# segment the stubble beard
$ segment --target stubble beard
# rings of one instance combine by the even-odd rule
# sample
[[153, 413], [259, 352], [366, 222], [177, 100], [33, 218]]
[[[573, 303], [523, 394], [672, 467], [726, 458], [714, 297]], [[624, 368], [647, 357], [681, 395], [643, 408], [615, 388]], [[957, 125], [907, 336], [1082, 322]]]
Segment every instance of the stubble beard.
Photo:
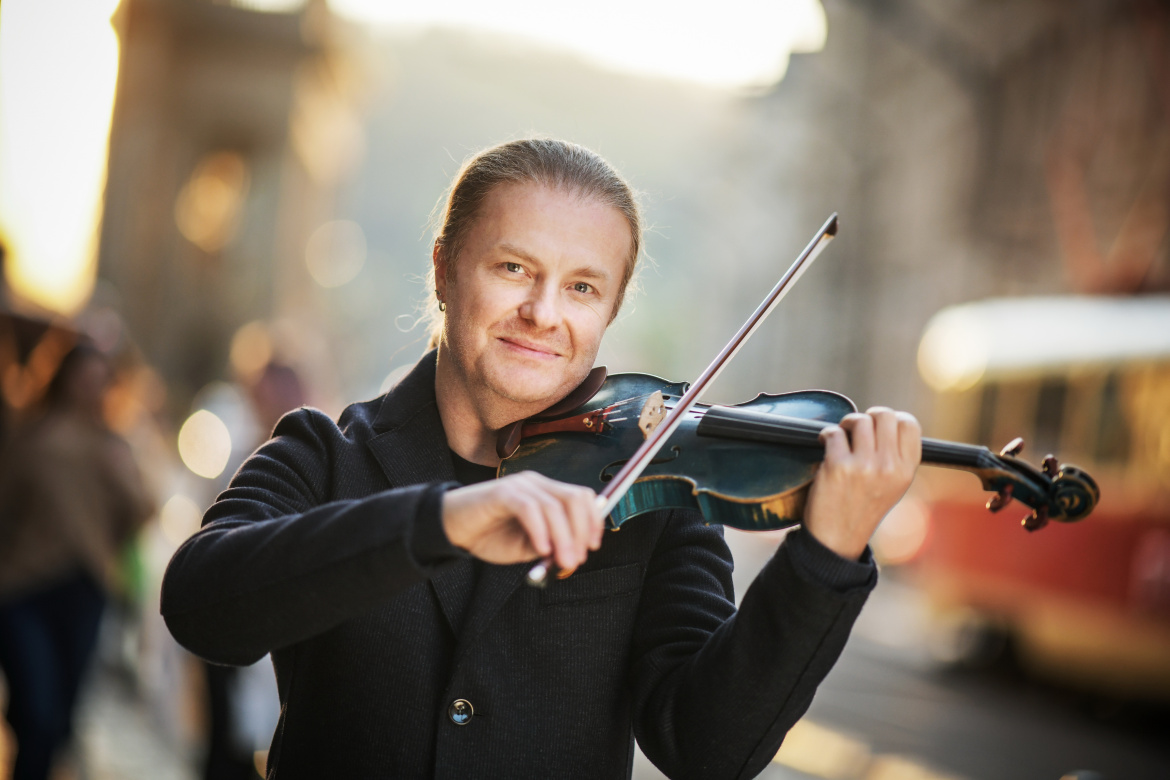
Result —
[[[551, 339], [534, 333], [522, 323], [513, 320], [500, 323], [486, 333], [482, 344], [457, 344], [450, 340], [446, 342], [467, 390], [487, 423], [496, 428], [535, 414], [557, 402], [584, 380], [593, 365], [575, 366], [571, 356], [577, 354], [566, 336]], [[498, 342], [501, 337], [528, 340], [553, 348], [563, 357], [543, 366], [538, 363], [528, 364], [524, 359], [507, 353], [507, 347]]]
[[533, 413], [552, 405], [578, 384], [563, 372], [554, 370], [559, 366], [551, 365], [542, 371], [536, 368], [526, 369], [521, 366], [502, 366], [487, 358], [482, 358], [477, 372], [484, 385], [480, 390], [486, 391], [498, 398], [511, 403], [528, 407], [537, 406]]
[[[490, 390], [499, 397], [514, 403], [528, 405], [537, 404], [542, 409], [556, 402], [580, 382], [584, 375], [573, 383], [572, 345], [564, 333], [554, 333], [552, 337], [535, 333], [521, 321], [511, 320], [490, 331], [487, 335], [491, 346], [505, 351], [504, 359], [497, 362], [489, 354], [494, 350], [489, 348], [480, 358], [480, 363], [477, 367], [479, 375], [489, 382]], [[516, 339], [521, 342], [529, 341], [554, 350], [560, 357], [543, 365], [536, 361], [527, 366], [525, 359], [506, 353], [508, 348], [500, 343], [499, 339]]]

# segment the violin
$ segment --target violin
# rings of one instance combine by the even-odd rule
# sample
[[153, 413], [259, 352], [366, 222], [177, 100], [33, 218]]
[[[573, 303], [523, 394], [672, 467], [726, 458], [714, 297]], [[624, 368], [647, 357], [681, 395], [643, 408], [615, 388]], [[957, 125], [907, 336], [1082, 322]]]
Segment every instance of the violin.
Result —
[[[806, 495], [824, 453], [819, 432], [858, 409], [846, 396], [820, 390], [758, 396], [749, 402], [730, 406], [698, 405], [698, 398], [836, 234], [839, 220], [834, 212], [745, 323], [693, 384], [673, 383], [645, 374], [619, 374], [608, 378], [604, 368], [595, 368], [574, 392], [536, 417], [510, 425], [500, 432], [496, 453], [502, 458], [498, 476], [529, 469], [558, 480], [590, 487], [598, 492], [597, 508], [614, 530], [631, 517], [658, 509], [687, 508], [700, 510], [707, 521], [746, 530], [775, 530], [801, 522]], [[923, 438], [923, 463], [972, 471], [994, 495], [987, 508], [999, 512], [1014, 498], [1034, 510], [1022, 523], [1031, 532], [1054, 520], [1068, 523], [1086, 518], [1100, 500], [1099, 487], [1085, 471], [1048, 455], [1039, 469], [1016, 457], [1024, 444], [1018, 437], [996, 455], [989, 448]], [[528, 583], [542, 587], [553, 567], [548, 557], [528, 572]]]
[[[858, 409], [846, 396], [822, 389], [759, 396], [734, 406], [696, 404], [608, 515], [608, 527], [615, 529], [634, 516], [662, 509], [698, 509], [707, 521], [749, 531], [774, 530], [801, 523], [806, 495], [824, 453], [820, 431]], [[652, 428], [687, 393], [688, 384], [669, 382], [647, 374], [625, 373], [608, 376], [588, 400], [573, 409], [558, 408], [522, 423], [516, 448], [501, 462], [500, 475], [531, 469], [561, 481], [588, 486], [601, 494], [628, 462]], [[984, 489], [993, 492], [987, 508], [998, 512], [1014, 499], [1034, 510], [1022, 522], [1029, 531], [1038, 530], [1050, 521], [1071, 522], [1085, 518], [1099, 502], [1100, 490], [1090, 475], [1076, 466], [1060, 463], [1050, 454], [1039, 469], [1017, 457], [1023, 441], [1016, 439], [997, 454], [986, 447], [922, 438], [923, 463], [969, 471], [981, 479]]]

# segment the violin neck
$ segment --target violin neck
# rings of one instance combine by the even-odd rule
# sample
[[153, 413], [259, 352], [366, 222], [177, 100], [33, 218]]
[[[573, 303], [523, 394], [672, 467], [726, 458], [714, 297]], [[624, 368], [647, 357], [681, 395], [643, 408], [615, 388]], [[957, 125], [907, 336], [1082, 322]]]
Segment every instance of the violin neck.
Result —
[[[697, 428], [697, 435], [752, 441], [822, 450], [824, 446], [819, 438], [821, 431], [833, 423], [826, 421], [787, 417], [732, 407], [713, 406], [707, 409]], [[987, 447], [951, 442], [938, 439], [922, 438], [922, 461], [927, 464], [976, 471], [996, 468], [998, 464], [995, 457]]]

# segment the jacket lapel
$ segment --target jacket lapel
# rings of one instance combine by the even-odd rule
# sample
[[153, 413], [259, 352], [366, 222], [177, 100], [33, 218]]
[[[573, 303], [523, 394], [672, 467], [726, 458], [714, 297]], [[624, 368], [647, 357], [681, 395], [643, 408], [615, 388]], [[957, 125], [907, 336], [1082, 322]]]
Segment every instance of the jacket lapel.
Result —
[[475, 584], [474, 593], [460, 632], [456, 655], [455, 664], [459, 663], [490, 622], [520, 585], [532, 563], [523, 563], [505, 566], [485, 564], [481, 567], [479, 579]]
[[[368, 441], [368, 446], [393, 488], [427, 482], [455, 480], [455, 475], [434, 394], [435, 355], [433, 351], [423, 357], [411, 372], [386, 395], [374, 424], [377, 435]], [[474, 566], [472, 560], [464, 559], [435, 571], [429, 581], [452, 630], [458, 633], [474, 588]]]
[[393, 488], [426, 482], [454, 480], [454, 471], [435, 398], [435, 351], [424, 357], [384, 398], [373, 426], [377, 434], [367, 444]]
[[[385, 397], [374, 424], [377, 435], [369, 441], [368, 446], [393, 488], [426, 482], [455, 480], [454, 469], [435, 399], [435, 377], [436, 353], [432, 350]], [[502, 566], [484, 564], [477, 582], [473, 560], [465, 559], [453, 565], [442, 567], [433, 574], [429, 582], [453, 631], [458, 636], [457, 663], [520, 585], [531, 563]]]

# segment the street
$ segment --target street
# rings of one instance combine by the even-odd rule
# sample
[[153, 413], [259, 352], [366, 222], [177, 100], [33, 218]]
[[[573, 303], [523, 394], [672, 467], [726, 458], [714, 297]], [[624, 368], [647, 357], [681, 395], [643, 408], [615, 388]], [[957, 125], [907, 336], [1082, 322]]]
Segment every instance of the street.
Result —
[[[859, 620], [840, 662], [822, 685], [805, 719], [790, 733], [777, 759], [762, 776], [774, 780], [804, 780], [811, 777], [857, 780], [1054, 780], [1074, 771], [1095, 771], [1085, 780], [1163, 780], [1170, 776], [1170, 708], [1110, 701], [1031, 680], [1009, 668], [974, 673], [943, 670], [926, 653], [926, 606], [922, 595], [891, 571], [884, 573]], [[740, 595], [774, 549], [773, 543], [730, 531], [726, 537], [737, 559], [736, 590]], [[634, 776], [642, 780], [663, 776], [641, 757]]]
[[1011, 669], [964, 672], [940, 670], [923, 652], [921, 625], [914, 625], [913, 616], [920, 613], [920, 595], [888, 575], [870, 602], [841, 661], [819, 691], [807, 719], [860, 737], [873, 753], [911, 756], [947, 775], [972, 780], [1055, 780], [1071, 770], [1093, 770], [1108, 780], [1170, 778], [1170, 709], [1106, 700], [1034, 681]]
[[[925, 653], [925, 608], [921, 593], [900, 581], [896, 572], [886, 572], [863, 612], [842, 658], [821, 688], [806, 718], [790, 733], [777, 759], [760, 777], [769, 780], [1055, 780], [1074, 770], [1093, 770], [1092, 780], [1162, 780], [1170, 776], [1170, 709], [1107, 701], [1033, 681], [1013, 671], [957, 672], [941, 670]], [[149, 714], [124, 683], [99, 671], [91, 680], [79, 714], [82, 776], [94, 780], [193, 779], [195, 758], [162, 737], [159, 720]], [[736, 586], [740, 595], [778, 542], [727, 534], [737, 559]], [[654, 780], [663, 776], [639, 754], [634, 773], [636, 780]]]

